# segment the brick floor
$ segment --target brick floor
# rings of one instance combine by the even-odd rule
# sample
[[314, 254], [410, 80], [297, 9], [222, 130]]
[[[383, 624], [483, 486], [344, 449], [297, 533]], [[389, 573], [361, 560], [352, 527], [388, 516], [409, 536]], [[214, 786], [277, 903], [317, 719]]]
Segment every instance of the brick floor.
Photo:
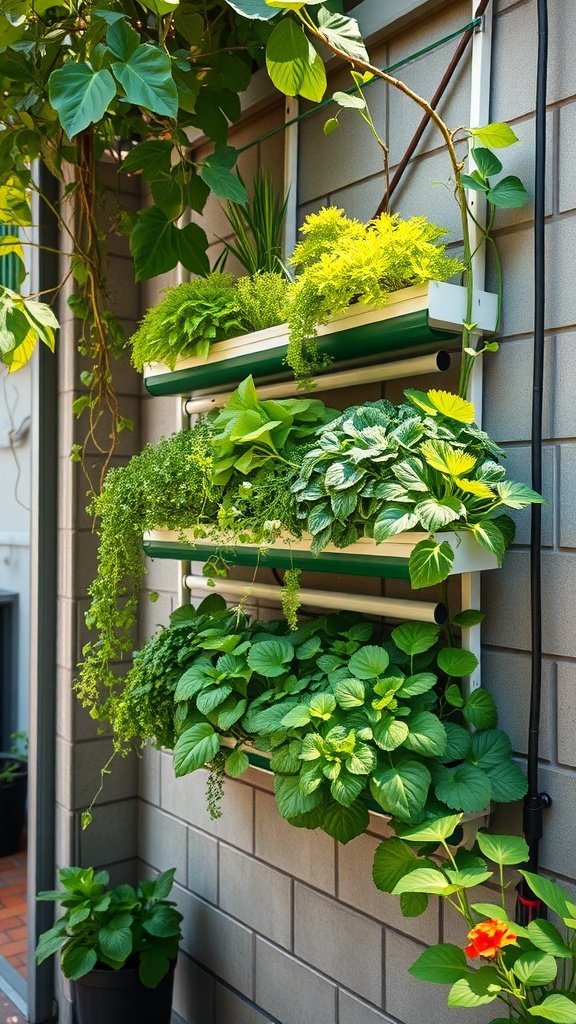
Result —
[[[27, 926], [26, 911], [27, 907], [26, 894], [26, 878], [27, 862], [26, 851], [0, 859], [0, 953], [21, 975], [26, 976]], [[15, 1024], [19, 1024], [22, 1018], [17, 1015], [14, 1019]], [[9, 1013], [5, 1020], [12, 1024], [12, 1018]], [[0, 1010], [0, 1024], [4, 1024], [4, 1019]]]

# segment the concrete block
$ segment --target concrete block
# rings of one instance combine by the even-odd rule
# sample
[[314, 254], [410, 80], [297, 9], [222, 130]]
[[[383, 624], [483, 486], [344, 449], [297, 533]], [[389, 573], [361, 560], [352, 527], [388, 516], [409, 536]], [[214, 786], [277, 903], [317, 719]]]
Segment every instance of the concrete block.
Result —
[[159, 805], [160, 801], [160, 783], [161, 755], [159, 751], [151, 747], [146, 747], [143, 751], [139, 763], [139, 785], [138, 792], [140, 797], [149, 803], [155, 805]]
[[339, 1024], [388, 1024], [390, 1019], [372, 1007], [343, 990], [339, 990]]
[[220, 984], [215, 985], [215, 1019], [214, 1024], [254, 1024], [270, 1024], [270, 1017], [264, 1014], [252, 1003], [242, 998], [236, 993]]
[[162, 872], [171, 867], [176, 867], [175, 879], [183, 885], [187, 885], [187, 831], [184, 824], [150, 804], [140, 800], [138, 804], [138, 854], [141, 859]]
[[[530, 659], [528, 655], [517, 651], [493, 650], [484, 649], [482, 657], [482, 685], [491, 692], [497, 702], [499, 727], [507, 732], [511, 739], [514, 751], [520, 754], [527, 754], [527, 748], [530, 693]], [[542, 670], [542, 695], [541, 718], [540, 756], [545, 759], [551, 759], [552, 728], [551, 721], [552, 680], [553, 662], [544, 659]]]
[[297, 223], [300, 228], [307, 216], [318, 212], [322, 207], [330, 205], [330, 199], [327, 195], [323, 195], [311, 202], [299, 204], [298, 208]]
[[247, 997], [252, 998], [253, 990], [253, 936], [251, 931], [245, 927], [180, 887], [174, 889], [174, 897], [184, 918], [182, 948], [185, 952], [219, 978]]
[[332, 191], [329, 198], [331, 204], [344, 209], [348, 217], [355, 218], [364, 222], [374, 218], [385, 191], [385, 179], [381, 170], [376, 175], [348, 185], [341, 189]]
[[569, 878], [574, 877], [574, 850], [576, 843], [576, 819], [574, 813], [576, 797], [576, 772], [567, 769], [547, 767], [541, 767], [539, 785], [542, 792], [547, 792], [552, 798], [552, 807], [545, 812], [545, 822], [544, 835], [540, 850], [540, 861], [543, 869]]
[[[454, 200], [450, 179], [451, 175], [451, 166], [445, 151], [441, 150], [412, 160], [409, 171], [406, 172], [394, 194], [392, 204], [393, 211], [405, 218], [424, 215], [434, 223], [449, 230], [444, 241], [454, 242], [461, 239], [462, 235], [459, 207]], [[463, 147], [458, 147], [458, 155], [463, 159], [465, 151]]]
[[[510, 380], [514, 380], [515, 390], [518, 396], [529, 396], [532, 388], [533, 340], [532, 336], [523, 338], [503, 341], [498, 352], [494, 354], [488, 353], [483, 357], [483, 425], [493, 439], [499, 442], [529, 441], [531, 433], [531, 403], [528, 399], [510, 402]], [[560, 382], [555, 371], [557, 339], [548, 336], [545, 340], [545, 377], [547, 384], [544, 393], [543, 436], [547, 439], [555, 436], [553, 422]]]
[[189, 827], [188, 832], [188, 888], [193, 892], [209, 902], [216, 904], [218, 900], [218, 841], [197, 830]]
[[375, 1004], [380, 1005], [382, 993], [382, 929], [379, 924], [296, 882], [294, 902], [294, 952], [304, 961]]
[[[505, 176], [514, 175], [520, 178], [528, 192], [528, 199], [524, 206], [516, 209], [498, 210], [496, 216], [496, 228], [508, 227], [525, 222], [532, 222], [534, 215], [534, 186], [535, 130], [534, 117], [514, 122], [513, 129], [519, 140], [511, 147], [499, 150], [496, 154], [503, 165], [503, 170], [499, 176], [494, 176], [493, 183]], [[545, 211], [547, 218], [553, 214], [554, 152], [553, 136], [554, 130], [554, 114], [549, 112], [546, 124], [547, 143], [546, 158], [546, 184]]]
[[335, 894], [335, 841], [319, 830], [311, 831], [303, 829], [296, 829], [279, 816], [273, 795], [256, 791], [255, 798], [256, 825], [255, 830], [255, 852], [259, 858], [327, 893]]
[[141, 433], [142, 447], [149, 443], [153, 443], [162, 436], [168, 436], [181, 429], [181, 417], [182, 399], [178, 397], [166, 396], [156, 398], [146, 397], [142, 403], [142, 418]]
[[137, 802], [134, 798], [107, 804], [97, 804], [93, 810], [93, 822], [87, 830], [81, 833], [79, 841], [79, 855], [82, 863], [98, 866], [114, 861], [122, 861], [131, 859], [137, 855]]
[[177, 964], [174, 982], [173, 1008], [187, 1024], [213, 1024], [214, 1018], [214, 979], [188, 958], [184, 953], [180, 952]]
[[553, 419], [550, 436], [560, 439], [574, 437], [574, 395], [576, 387], [576, 362], [574, 358], [574, 333], [567, 333], [557, 335], [554, 356], [555, 360], [554, 369], [554, 376], [547, 376], [548, 386], [554, 390], [554, 400]]
[[[150, 591], [144, 590], [141, 595], [140, 612], [138, 627], [138, 644], [142, 645], [147, 639], [158, 632], [161, 627], [168, 625], [170, 615], [176, 604], [176, 598], [175, 594], [160, 593], [157, 600], [151, 601], [149, 597]], [[176, 580], [177, 562], [171, 562], [174, 574]]]
[[[542, 546], [551, 548], [554, 543], [554, 521], [557, 514], [556, 489], [556, 445], [545, 445], [542, 453], [543, 473], [543, 482], [542, 493], [547, 503], [542, 506]], [[504, 446], [506, 457], [503, 461], [508, 479], [529, 484], [531, 479], [531, 452], [529, 446]], [[528, 545], [530, 541], [530, 508], [518, 509], [504, 509], [516, 523], [515, 545]]]
[[[84, 809], [91, 801], [101, 784], [101, 770], [110, 758], [113, 749], [111, 739], [99, 739], [77, 743], [68, 751], [68, 759], [71, 766], [72, 784], [72, 806], [76, 809]], [[102, 804], [134, 797], [137, 792], [137, 760], [134, 755], [124, 758], [115, 758], [110, 774], [105, 777], [103, 790], [97, 801]]]
[[558, 156], [559, 160], [558, 171], [558, 204], [559, 212], [565, 212], [576, 208], [576, 185], [573, 174], [574, 158], [574, 141], [576, 137], [576, 104], [572, 102], [558, 109]]
[[337, 990], [336, 985], [304, 964], [261, 938], [256, 937], [255, 954], [256, 976], [256, 989], [255, 1000], [258, 1006], [284, 1024], [309, 1024], [312, 1020], [322, 1024], [336, 1024], [336, 1006]]
[[380, 844], [380, 840], [364, 834], [338, 849], [338, 896], [339, 900], [370, 916], [388, 927], [413, 935], [417, 938], [432, 943], [439, 941], [439, 923], [438, 906], [432, 902], [426, 913], [417, 918], [406, 918], [401, 915], [399, 898], [380, 891], [376, 888], [372, 879], [372, 865], [375, 851]]
[[561, 764], [576, 767], [576, 665], [560, 661], [557, 666], [557, 700], [558, 704], [557, 717], [558, 743], [558, 760]]
[[560, 506], [558, 511], [559, 525], [559, 543], [561, 547], [576, 548], [576, 444], [564, 444], [559, 447], [560, 467]]
[[289, 877], [221, 843], [219, 866], [219, 904], [221, 909], [279, 945], [290, 950], [292, 931], [292, 882]]
[[[413, 978], [408, 974], [408, 969], [423, 951], [425, 947], [404, 936], [396, 935], [393, 941], [386, 942], [386, 994], [385, 1009], [388, 1014], [408, 1024], [420, 1024], [424, 1021], [428, 1024], [459, 1024], [462, 1020], [462, 1010], [457, 1008], [447, 1008], [446, 1001], [449, 986], [432, 985]], [[466, 1019], [470, 1024], [486, 1024], [493, 1019], [497, 1010], [493, 1003], [476, 1009], [466, 1009]]]
[[211, 819], [206, 808], [206, 785], [208, 774], [204, 769], [177, 780], [174, 776], [171, 757], [168, 753], [162, 755], [161, 786], [161, 805], [163, 809], [204, 831], [232, 845], [249, 852], [253, 852], [253, 792], [251, 788], [240, 783], [226, 780], [222, 802], [222, 816], [215, 820]]

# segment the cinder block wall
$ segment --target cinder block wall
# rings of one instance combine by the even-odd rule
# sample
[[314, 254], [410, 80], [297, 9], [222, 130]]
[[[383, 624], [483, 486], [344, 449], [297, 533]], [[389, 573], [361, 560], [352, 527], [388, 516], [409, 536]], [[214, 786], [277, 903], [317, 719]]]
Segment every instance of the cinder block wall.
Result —
[[[139, 852], [142, 872], [177, 866], [178, 898], [185, 916], [185, 937], [177, 977], [175, 1009], [190, 1024], [429, 1024], [444, 1024], [462, 1013], [445, 1008], [446, 989], [416, 982], [405, 973], [425, 943], [439, 939], [462, 942], [461, 928], [434, 904], [421, 919], [402, 919], [396, 900], [378, 892], [371, 882], [372, 856], [383, 830], [374, 817], [368, 834], [342, 848], [323, 835], [292, 829], [276, 813], [269, 777], [253, 768], [241, 781], [227, 782], [222, 818], [211, 822], [204, 806], [205, 772], [176, 782], [169, 754], [149, 751], [140, 765]], [[576, 654], [572, 596], [576, 582], [575, 435], [573, 400], [576, 361], [572, 351], [576, 304], [572, 285], [576, 198], [571, 159], [576, 113], [576, 9], [566, 0], [550, 4], [549, 161], [545, 492], [551, 504], [544, 511], [544, 669], [542, 783], [556, 801], [547, 816], [542, 863], [556, 878], [574, 880]], [[501, 352], [485, 361], [485, 426], [507, 450], [510, 474], [528, 480], [532, 349], [532, 206], [498, 216], [506, 289]], [[528, 513], [524, 515], [504, 570], [485, 575], [482, 606], [486, 609], [484, 680], [497, 699], [503, 727], [509, 731], [520, 759], [525, 754], [529, 692]], [[383, 193], [380, 154], [360, 120], [345, 111], [338, 134], [324, 138], [321, 115], [302, 124], [298, 194], [301, 218], [328, 202], [343, 206], [351, 216], [372, 217]], [[499, 0], [496, 5], [491, 119], [511, 121], [522, 143], [504, 154], [507, 173], [518, 173], [532, 189], [536, 30], [536, 0]], [[459, 214], [445, 187], [449, 168], [434, 131], [430, 129], [393, 204], [404, 217], [420, 212], [449, 227], [457, 247]], [[386, 66], [467, 22], [471, 13], [468, 0], [456, 0], [371, 49], [375, 62]], [[389, 135], [392, 160], [397, 163], [419, 116], [404, 99], [374, 84], [370, 96], [374, 115]], [[175, 565], [157, 562], [150, 571], [149, 588], [161, 591], [160, 601], [146, 610], [143, 635], [166, 617], [174, 602]], [[432, 94], [452, 53], [453, 43], [415, 62], [402, 74], [425, 97]], [[144, 402], [143, 436], [151, 440], [179, 423], [176, 403], [164, 399]], [[469, 72], [466, 66], [455, 80], [441, 108], [450, 125], [468, 124]], [[368, 591], [376, 582], [313, 576], [310, 584]], [[323, 397], [341, 407], [381, 395], [375, 388]], [[465, 1012], [470, 1024], [492, 1020], [493, 1007]], [[508, 807], [492, 821], [496, 829], [512, 830]], [[281, 161], [279, 146], [269, 144], [264, 162]], [[387, 388], [387, 396], [400, 399], [402, 383]], [[338, 75], [332, 85], [340, 88], [346, 79]]]

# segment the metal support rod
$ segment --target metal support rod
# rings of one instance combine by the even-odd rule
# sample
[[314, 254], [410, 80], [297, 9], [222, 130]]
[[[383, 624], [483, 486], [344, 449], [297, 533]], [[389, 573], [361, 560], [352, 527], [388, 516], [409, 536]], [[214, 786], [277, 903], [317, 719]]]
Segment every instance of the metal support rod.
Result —
[[296, 245], [298, 228], [298, 211], [297, 192], [298, 170], [299, 123], [293, 119], [298, 117], [299, 106], [297, 98], [287, 96], [285, 104], [285, 121], [286, 126], [284, 141], [284, 195], [287, 201], [282, 244], [283, 258], [286, 262], [292, 254]]
[[[447, 615], [445, 606], [439, 603], [396, 599], [365, 595], [349, 594], [343, 595], [338, 592], [315, 590], [303, 588], [298, 594], [302, 605], [319, 608], [326, 611], [355, 611], [363, 614], [441, 624], [446, 621]], [[184, 582], [187, 589], [211, 592], [215, 589], [234, 598], [246, 599], [255, 598], [267, 599], [276, 602], [280, 602], [280, 591], [277, 585], [260, 583], [248, 583], [244, 581], [228, 579], [209, 579], [205, 576], [187, 575]]]
[[[450, 353], [442, 350], [434, 353], [388, 363], [364, 366], [317, 376], [318, 391], [330, 390], [413, 376], [428, 373], [444, 372], [449, 369], [451, 361]], [[229, 391], [188, 399], [184, 403], [184, 411], [190, 416], [223, 407], [231, 396]], [[257, 387], [260, 399], [284, 398], [302, 393], [294, 379]]]

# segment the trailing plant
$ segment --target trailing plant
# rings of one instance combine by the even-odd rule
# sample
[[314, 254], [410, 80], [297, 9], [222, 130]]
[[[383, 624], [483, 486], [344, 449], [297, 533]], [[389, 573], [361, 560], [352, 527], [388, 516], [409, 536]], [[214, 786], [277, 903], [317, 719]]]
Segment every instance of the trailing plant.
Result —
[[253, 622], [227, 608], [223, 599], [213, 595], [196, 610], [187, 605], [171, 615], [171, 626], [150, 639], [139, 654], [111, 710], [116, 743], [120, 749], [150, 741], [174, 748], [174, 771], [180, 777], [222, 758], [225, 775], [238, 777], [250, 766], [245, 743], [270, 754], [279, 814], [297, 826], [322, 829], [344, 843], [366, 830], [370, 805], [392, 816], [394, 827], [400, 822], [417, 823], [448, 809], [479, 811], [491, 801], [519, 799], [526, 789], [524, 774], [512, 763], [510, 739], [497, 728], [495, 702], [480, 688], [464, 699], [459, 680], [477, 667], [475, 655], [440, 642], [440, 627], [410, 622], [396, 628], [383, 640], [373, 639], [374, 625], [345, 613], [305, 622], [293, 631], [286, 622]]
[[182, 936], [180, 926], [183, 917], [169, 898], [176, 869], [171, 868], [152, 880], [140, 881], [136, 889], [126, 883], [108, 889], [109, 876], [106, 871], [95, 872], [94, 868], [67, 867], [59, 870], [59, 880], [63, 889], [39, 893], [37, 900], [60, 902], [65, 910], [54, 926], [40, 936], [35, 954], [39, 964], [59, 952], [63, 974], [68, 979], [77, 980], [96, 968], [106, 967], [116, 971], [137, 962], [140, 982], [147, 988], [156, 988], [168, 972], [172, 961], [177, 958], [179, 943]]
[[164, 296], [158, 304], [147, 310], [138, 328], [130, 340], [132, 349], [131, 356], [133, 365], [141, 371], [145, 364], [157, 361], [165, 363], [173, 370], [177, 358], [195, 356], [206, 358], [212, 343], [243, 333], [245, 325], [232, 276], [227, 274], [214, 273], [205, 278], [197, 278], [165, 290]]
[[276, 272], [258, 272], [252, 277], [243, 277], [237, 280], [236, 285], [237, 300], [244, 320], [250, 330], [259, 331], [287, 322], [293, 295], [293, 286], [284, 276]]
[[[511, 883], [505, 882], [504, 869], [526, 863], [529, 857], [528, 847], [523, 838], [479, 832], [474, 850], [452, 851], [450, 837], [461, 820], [461, 815], [437, 818], [420, 826], [399, 829], [400, 837], [384, 843], [377, 849], [374, 862], [374, 881], [379, 888], [400, 895], [404, 912], [413, 915], [423, 912], [430, 896], [438, 896], [463, 918], [468, 944], [441, 943], [432, 945], [421, 954], [409, 970], [412, 975], [425, 982], [450, 985], [447, 1002], [451, 1008], [472, 1008], [500, 1001], [506, 1005], [505, 1019], [526, 1023], [540, 1020], [576, 1024], [576, 904], [568, 890], [543, 876], [521, 869], [520, 873], [536, 897], [556, 915], [556, 925], [542, 917], [535, 917], [524, 927], [510, 919], [507, 907]], [[420, 851], [433, 847], [442, 851], [443, 861], [432, 860]], [[486, 887], [495, 883], [494, 901], [486, 903]], [[475, 894], [477, 885], [483, 888]]]
[[244, 203], [229, 202], [224, 208], [225, 215], [234, 233], [234, 240], [224, 240], [224, 253], [234, 256], [245, 269], [248, 275], [252, 277], [260, 273], [280, 273], [285, 276], [282, 261], [282, 236], [286, 212], [288, 197], [283, 200], [275, 186], [269, 170], [257, 169], [252, 184], [252, 196]]
[[319, 353], [316, 341], [316, 326], [327, 322], [330, 317], [343, 311], [353, 302], [385, 304], [390, 292], [434, 279], [445, 280], [462, 271], [463, 267], [459, 259], [445, 255], [445, 245], [437, 243], [448, 231], [431, 223], [424, 217], [413, 217], [406, 221], [395, 215], [384, 214], [366, 224], [347, 217], [342, 209], [329, 207], [307, 217], [301, 229], [302, 240], [298, 243], [290, 261], [298, 269], [289, 316], [290, 338], [287, 359], [296, 376], [309, 381], [310, 375], [330, 361], [326, 355]]
[[[526, 189], [518, 177], [509, 175], [494, 181], [504, 168], [492, 150], [508, 147], [518, 139], [509, 125], [498, 123], [480, 127], [450, 129], [433, 105], [404, 82], [371, 63], [356, 19], [331, 10], [319, 0], [305, 0], [296, 4], [291, 0], [234, 0], [234, 7], [248, 19], [271, 18], [277, 10], [282, 10], [283, 16], [273, 29], [266, 46], [266, 66], [272, 82], [282, 92], [290, 96], [299, 95], [316, 102], [321, 101], [328, 86], [323, 54], [335, 55], [350, 67], [353, 85], [349, 92], [339, 91], [332, 96], [340, 111], [345, 107], [356, 109], [367, 123], [383, 154], [385, 181], [385, 206], [388, 193], [388, 149], [377, 128], [366, 101], [366, 89], [372, 81], [379, 80], [401, 93], [422, 110], [441, 135], [451, 169], [451, 185], [459, 208], [463, 245], [463, 254], [467, 291], [467, 306], [462, 335], [462, 354], [459, 394], [466, 397], [474, 360], [483, 352], [494, 347], [496, 343], [483, 344], [474, 334], [474, 256], [484, 242], [488, 241], [495, 255], [501, 293], [500, 263], [492, 231], [496, 209], [521, 207], [527, 199]], [[466, 188], [483, 193], [488, 205], [488, 217], [484, 227], [467, 201]], [[467, 142], [475, 167], [470, 175], [464, 175], [465, 159], [459, 156], [457, 145]], [[332, 134], [338, 126], [338, 114], [329, 118], [325, 125], [325, 134]]]
[[435, 537], [436, 531], [470, 531], [479, 545], [495, 556], [499, 566], [514, 535], [514, 523], [503, 509], [516, 509], [544, 500], [526, 485], [505, 480], [505, 469], [494, 460], [503, 452], [474, 422], [474, 406], [460, 397], [434, 389], [425, 393], [407, 389], [408, 404], [396, 406], [385, 400], [353, 407], [317, 432], [314, 446], [304, 456], [298, 478], [292, 487], [299, 504], [298, 516], [313, 538], [313, 550], [320, 553], [329, 543], [343, 548], [364, 536], [373, 536], [377, 544], [406, 531], [420, 529], [431, 535], [414, 546], [409, 563], [411, 586], [416, 589], [442, 582], [449, 575], [455, 557], [451, 545]]

